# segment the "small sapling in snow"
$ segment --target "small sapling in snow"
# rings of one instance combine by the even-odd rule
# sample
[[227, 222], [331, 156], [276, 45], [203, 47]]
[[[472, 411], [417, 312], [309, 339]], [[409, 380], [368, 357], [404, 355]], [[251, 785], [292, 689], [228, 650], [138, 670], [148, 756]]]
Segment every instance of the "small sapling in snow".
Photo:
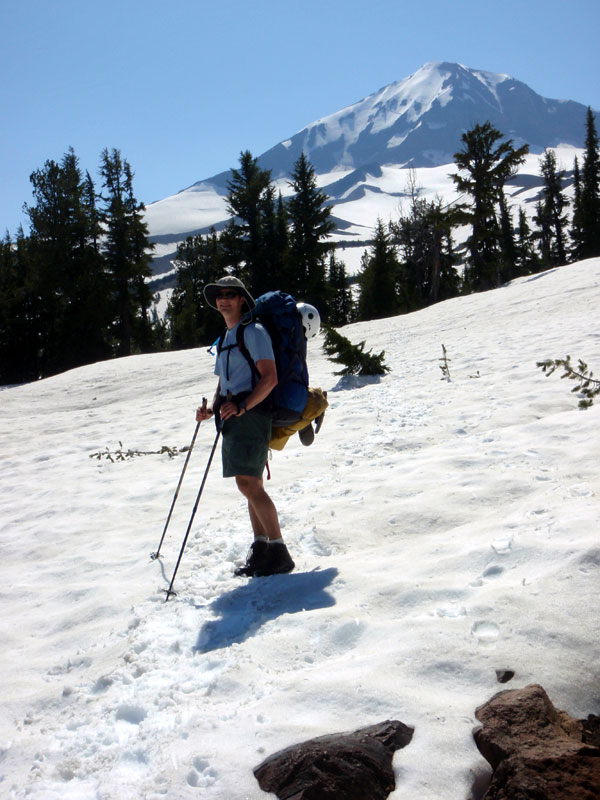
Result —
[[571, 358], [568, 354], [565, 359], [548, 360], [537, 362], [536, 366], [542, 369], [547, 377], [551, 375], [559, 368], [563, 369], [562, 379], [566, 378], [576, 382], [571, 391], [574, 393], [578, 393], [582, 396], [579, 402], [579, 408], [586, 409], [593, 405], [593, 400], [600, 392], [600, 380], [593, 378], [593, 373], [589, 371], [588, 366], [583, 360], [579, 359], [577, 368], [574, 368], [571, 363]]
[[177, 455], [188, 451], [190, 447], [186, 446], [180, 448], [163, 445], [160, 450], [150, 451], [145, 451], [130, 449], [124, 450], [121, 442], [119, 442], [119, 449], [111, 452], [108, 447], [105, 450], [90, 454], [89, 457], [99, 459], [105, 458], [113, 463], [116, 461], [124, 461], [138, 456], [151, 455], [155, 454], [160, 455], [166, 454], [171, 458]]
[[443, 343], [442, 346], [443, 356], [438, 360], [441, 362], [440, 367], [443, 376], [441, 380], [446, 380], [447, 382], [451, 382], [451, 378], [449, 366], [449, 361], [452, 359], [448, 359], [446, 347]]
[[329, 360], [336, 363], [344, 365], [344, 369], [334, 374], [339, 375], [349, 375], [362, 376], [383, 375], [391, 370], [384, 362], [385, 351], [373, 355], [372, 351], [364, 352], [365, 340], [355, 345], [333, 328], [325, 327], [325, 337], [323, 345], [323, 349]]

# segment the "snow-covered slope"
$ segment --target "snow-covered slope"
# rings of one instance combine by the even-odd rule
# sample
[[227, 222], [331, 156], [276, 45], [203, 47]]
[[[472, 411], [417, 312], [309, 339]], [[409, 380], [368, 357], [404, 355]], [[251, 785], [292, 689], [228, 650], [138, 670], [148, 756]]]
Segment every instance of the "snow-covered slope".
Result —
[[[308, 125], [289, 139], [275, 146], [259, 156], [259, 165], [270, 170], [274, 180], [285, 195], [289, 194], [288, 180], [298, 157], [303, 151], [316, 169], [322, 189], [330, 197], [338, 227], [334, 239], [350, 242], [370, 238], [378, 216], [385, 220], [397, 215], [398, 205], [405, 192], [409, 168], [418, 168], [420, 181], [427, 191], [431, 171], [444, 170], [445, 192], [455, 196], [447, 174], [453, 170], [453, 156], [461, 147], [461, 135], [475, 125], [488, 120], [518, 146], [527, 142], [536, 158], [549, 146], [563, 151], [583, 147], [586, 109], [582, 104], [543, 98], [523, 83], [510, 77], [446, 62], [430, 62], [407, 78], [383, 88], [363, 100]], [[231, 175], [229, 171], [199, 181], [178, 194], [147, 206], [146, 217], [153, 240], [157, 243], [155, 274], [167, 272], [179, 241], [194, 233], [207, 232], [211, 226], [220, 227], [227, 218], [227, 183]], [[573, 169], [573, 152], [563, 165], [568, 170]], [[353, 262], [348, 272], [355, 271]]]
[[[391, 165], [347, 172], [329, 173], [319, 177], [319, 186], [332, 198], [333, 214], [337, 222], [337, 229], [330, 238], [339, 243], [337, 255], [344, 262], [349, 275], [358, 274], [361, 257], [371, 238], [378, 219], [387, 222], [398, 219], [400, 213], [408, 213], [410, 198], [408, 191], [409, 181], [414, 175], [420, 196], [432, 201], [439, 197], [447, 204], [466, 200], [459, 197], [450, 176], [457, 170], [454, 164], [445, 164], [440, 166], [412, 168]], [[193, 218], [200, 226], [199, 231], [207, 232], [211, 226], [221, 227], [227, 216], [227, 200], [209, 183], [200, 184], [151, 206], [148, 210], [152, 220], [152, 230], [166, 231], [170, 228], [187, 227]], [[530, 153], [516, 175], [505, 188], [516, 225], [518, 207], [522, 206], [530, 219], [534, 214], [542, 183], [539, 166], [540, 156]], [[171, 270], [177, 242], [183, 240], [187, 234], [183, 232], [152, 237], [156, 244], [156, 274]], [[573, 187], [570, 175], [576, 155], [581, 160], [583, 150], [568, 145], [553, 148], [556, 154], [558, 166], [569, 174], [565, 187], [565, 196], [572, 199]], [[279, 179], [274, 183], [284, 197], [291, 194], [287, 180]], [[459, 245], [469, 233], [466, 229], [455, 232], [455, 241]]]
[[[534, 364], [542, 358], [581, 357], [598, 373], [600, 354], [596, 315], [600, 298], [600, 258], [524, 278], [493, 292], [458, 298], [407, 316], [349, 326], [344, 333], [385, 354], [392, 372], [379, 382], [339, 380], [314, 339], [309, 346], [312, 384], [328, 389], [331, 402], [322, 431], [309, 449], [294, 441], [273, 457], [271, 489], [297, 569], [291, 575], [246, 581], [231, 577], [250, 541], [244, 504], [231, 482], [221, 479], [218, 460], [210, 473], [175, 585], [179, 595], [165, 604], [163, 590], [168, 585], [214, 437], [214, 426], [202, 426], [159, 562], [152, 561], [183, 464], [183, 456], [147, 455], [116, 462], [88, 457], [107, 448], [151, 451], [188, 444], [194, 429], [194, 408], [213, 389], [212, 360], [204, 350], [140, 356], [98, 364], [0, 393], [2, 458], [0, 503], [1, 635], [0, 785], [2, 796], [19, 800], [192, 800], [259, 800], [262, 796], [251, 771], [267, 754], [305, 738], [394, 718], [416, 727], [414, 739], [394, 760], [398, 798], [459, 800], [479, 796], [488, 770], [473, 743], [474, 709], [500, 689], [540, 682], [557, 705], [580, 717], [600, 711], [598, 695], [600, 477], [598, 473], [600, 404], [581, 412], [568, 382], [544, 377]], [[442, 343], [447, 347], [452, 382], [441, 380]], [[514, 681], [501, 688], [495, 669], [515, 670]]]

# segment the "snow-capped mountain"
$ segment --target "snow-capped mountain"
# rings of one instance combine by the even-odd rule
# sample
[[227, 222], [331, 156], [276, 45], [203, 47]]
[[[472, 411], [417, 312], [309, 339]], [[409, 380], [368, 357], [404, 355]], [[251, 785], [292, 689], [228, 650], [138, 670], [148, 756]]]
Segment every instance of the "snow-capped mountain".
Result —
[[[419, 181], [426, 189], [431, 185], [445, 196], [454, 186], [447, 178], [455, 154], [460, 148], [462, 134], [477, 124], [488, 120], [517, 146], [528, 142], [532, 154], [541, 154], [545, 148], [563, 146], [578, 148], [583, 147], [586, 107], [576, 102], [547, 99], [539, 95], [525, 84], [509, 76], [471, 69], [459, 64], [431, 61], [409, 77], [385, 87], [356, 103], [308, 125], [290, 138], [274, 146], [259, 157], [260, 166], [269, 170], [284, 195], [289, 193], [288, 178], [299, 155], [304, 152], [316, 169], [322, 189], [330, 196], [338, 226], [336, 239], [347, 242], [368, 239], [378, 215], [385, 219], [396, 211], [406, 186], [408, 168], [419, 168]], [[219, 228], [228, 217], [225, 200], [230, 170], [196, 183], [178, 194], [147, 207], [147, 222], [157, 247], [155, 273], [167, 271], [177, 243], [193, 233], [205, 232], [212, 226]], [[529, 163], [526, 167], [528, 176], [521, 188], [533, 188]], [[562, 167], [572, 169], [573, 158], [569, 155]]]
[[275, 146], [260, 157], [261, 165], [271, 170], [274, 178], [287, 175], [303, 150], [320, 174], [338, 169], [390, 164], [419, 167], [432, 167], [451, 162], [460, 145], [460, 135], [478, 122], [489, 121], [517, 144], [529, 143], [533, 152], [542, 152], [545, 148], [563, 143], [582, 145], [584, 134], [585, 107], [573, 102], [544, 99], [522, 82], [505, 75], [470, 69], [460, 64], [429, 62], [410, 77], [385, 87], [357, 103], [309, 125], [290, 139]]

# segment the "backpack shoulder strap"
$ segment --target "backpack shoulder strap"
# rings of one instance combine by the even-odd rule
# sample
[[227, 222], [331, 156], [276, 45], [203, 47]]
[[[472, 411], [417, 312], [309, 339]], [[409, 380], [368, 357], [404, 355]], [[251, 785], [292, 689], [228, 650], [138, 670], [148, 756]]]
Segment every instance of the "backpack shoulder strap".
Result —
[[217, 354], [221, 353], [223, 349], [223, 345], [227, 330], [225, 329], [221, 335], [220, 335], [215, 344], [216, 344], [217, 350]]
[[255, 386], [260, 379], [260, 373], [245, 343], [244, 337], [246, 326], [243, 324], [239, 324], [237, 332], [237, 344], [240, 351], [248, 363], [250, 367], [252, 375], [252, 385]]

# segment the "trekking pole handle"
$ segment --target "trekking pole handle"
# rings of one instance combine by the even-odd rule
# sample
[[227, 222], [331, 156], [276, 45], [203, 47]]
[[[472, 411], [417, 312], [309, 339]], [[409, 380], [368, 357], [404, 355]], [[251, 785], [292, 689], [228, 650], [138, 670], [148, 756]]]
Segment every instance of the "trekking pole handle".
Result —
[[212, 410], [209, 410], [207, 406], [207, 398], [203, 396], [201, 406], [198, 407], [196, 411], [196, 421], [199, 423], [209, 418], [213, 414]]

